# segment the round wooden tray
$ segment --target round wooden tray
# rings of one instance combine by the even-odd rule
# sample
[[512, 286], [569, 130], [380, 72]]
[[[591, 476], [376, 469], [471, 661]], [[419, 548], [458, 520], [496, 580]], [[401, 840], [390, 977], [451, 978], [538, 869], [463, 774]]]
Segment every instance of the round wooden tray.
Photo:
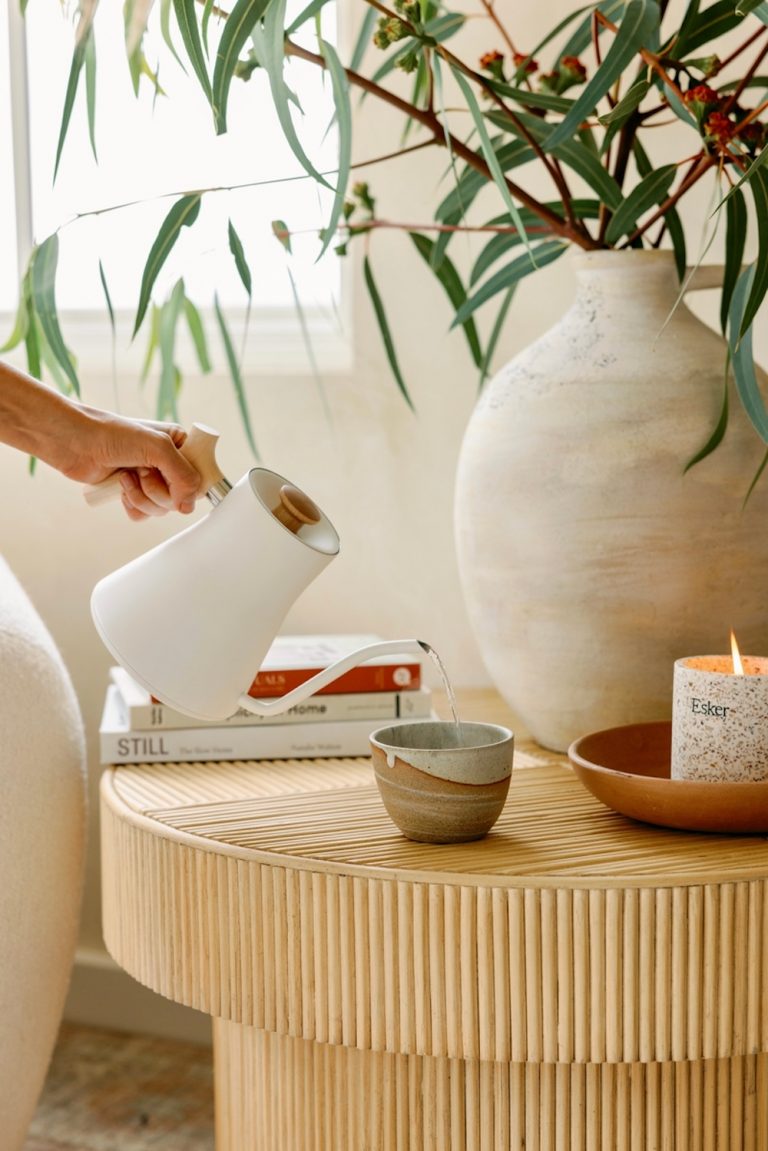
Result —
[[712, 782], [670, 779], [671, 727], [669, 721], [612, 728], [583, 736], [572, 744], [568, 753], [574, 772], [587, 789], [599, 800], [614, 811], [640, 821], [681, 830], [730, 834], [768, 834], [768, 782]]

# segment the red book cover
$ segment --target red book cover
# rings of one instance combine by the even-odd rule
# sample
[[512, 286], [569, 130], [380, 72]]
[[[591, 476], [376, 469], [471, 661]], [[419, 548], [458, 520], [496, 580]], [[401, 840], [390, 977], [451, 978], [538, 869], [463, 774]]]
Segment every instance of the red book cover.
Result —
[[[380, 641], [380, 637], [373, 635], [306, 635], [302, 636], [279, 636], [272, 644], [249, 690], [250, 695], [257, 698], [280, 696], [304, 683], [318, 672], [338, 660], [363, 647]], [[421, 664], [417, 656], [405, 654], [377, 657], [344, 673], [337, 679], [319, 690], [317, 694], [334, 694], [418, 689], [421, 685]]]

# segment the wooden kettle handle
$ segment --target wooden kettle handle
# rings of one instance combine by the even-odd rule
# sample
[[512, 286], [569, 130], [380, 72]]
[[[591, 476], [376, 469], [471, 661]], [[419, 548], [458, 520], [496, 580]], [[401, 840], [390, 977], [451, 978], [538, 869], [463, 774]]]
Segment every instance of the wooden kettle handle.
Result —
[[[215, 451], [219, 433], [206, 425], [194, 423], [179, 451], [200, 474], [201, 482], [197, 497], [203, 496], [215, 485], [226, 481], [215, 459]], [[120, 471], [116, 471], [98, 484], [86, 486], [83, 491], [84, 497], [89, 505], [96, 506], [120, 497], [122, 490], [120, 482]]]

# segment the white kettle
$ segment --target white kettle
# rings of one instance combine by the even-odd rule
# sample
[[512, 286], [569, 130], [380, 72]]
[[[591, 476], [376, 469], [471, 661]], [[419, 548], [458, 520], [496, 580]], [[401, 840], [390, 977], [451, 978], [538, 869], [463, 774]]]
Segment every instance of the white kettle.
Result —
[[204, 518], [101, 580], [92, 592], [91, 611], [97, 630], [112, 656], [158, 700], [194, 718], [210, 721], [227, 719], [241, 707], [261, 716], [286, 711], [360, 663], [384, 654], [430, 651], [429, 646], [417, 640], [384, 641], [364, 647], [328, 667], [285, 696], [267, 701], [251, 697], [247, 692], [288, 611], [300, 594], [339, 552], [340, 540], [330, 520], [304, 493], [275, 472], [257, 466], [231, 488], [219, 471], [204, 477], [204, 487], [214, 506]]

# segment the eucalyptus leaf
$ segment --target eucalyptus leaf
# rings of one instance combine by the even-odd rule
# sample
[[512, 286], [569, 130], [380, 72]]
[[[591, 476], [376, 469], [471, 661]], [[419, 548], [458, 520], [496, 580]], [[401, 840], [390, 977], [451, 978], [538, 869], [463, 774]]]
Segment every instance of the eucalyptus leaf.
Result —
[[462, 324], [482, 305], [499, 292], [516, 284], [520, 280], [557, 259], [567, 250], [568, 245], [559, 239], [544, 241], [507, 264], [481, 286], [473, 296], [469, 297], [465, 304], [458, 310], [452, 326]]
[[593, 112], [600, 101], [608, 92], [630, 62], [642, 48], [651, 47], [657, 38], [660, 20], [660, 12], [657, 0], [629, 0], [615, 36], [602, 62], [575, 100], [572, 108], [554, 130], [548, 141], [548, 150], [552, 150], [574, 134], [582, 121]]
[[184, 285], [182, 280], [178, 280], [174, 286], [169, 299], [162, 307], [159, 330], [159, 347], [161, 366], [156, 412], [156, 416], [158, 420], [170, 419], [178, 422], [177, 394], [178, 370], [175, 363], [175, 348], [177, 324], [182, 311], [184, 299]]
[[84, 62], [85, 74], [86, 107], [89, 139], [94, 160], [98, 161], [95, 124], [96, 114], [96, 82], [97, 66], [95, 38], [92, 33], [85, 41], [85, 58]]
[[742, 22], [743, 17], [737, 14], [734, 0], [719, 0], [715, 4], [711, 5], [689, 22], [688, 27], [682, 27], [680, 35], [668, 54], [680, 61], [703, 45], [708, 45], [716, 38], [729, 32]]
[[[284, 79], [284, 25], [287, 0], [250, 0], [265, 9], [263, 26], [252, 26], [249, 30], [255, 54], [268, 77], [274, 106], [283, 134], [293, 153], [307, 174], [324, 187], [330, 188], [329, 183], [316, 169], [306, 154], [298, 137], [291, 114], [290, 103], [296, 103], [296, 98], [290, 91]], [[233, 16], [239, 4], [246, 0], [238, 0]], [[214, 95], [217, 89], [214, 75]], [[231, 15], [226, 25], [233, 19]]]
[[372, 38], [374, 30], [379, 14], [374, 8], [367, 8], [363, 17], [350, 61], [350, 69], [355, 72], [359, 69]]
[[[440, 203], [434, 213], [436, 221], [447, 223], [458, 213], [461, 218], [478, 194], [488, 183], [486, 176], [468, 165], [462, 172], [456, 184]], [[533, 160], [536, 154], [529, 145], [520, 139], [504, 142], [500, 140], [494, 141], [498, 162], [503, 172], [507, 171]]]
[[140, 374], [140, 379], [143, 384], [148, 377], [154, 357], [159, 345], [160, 324], [162, 316], [162, 309], [153, 303], [150, 313], [150, 328], [141, 371]]
[[200, 313], [192, 301], [185, 295], [183, 303], [184, 313], [200, 367], [203, 373], [209, 373], [212, 367], [208, 351], [206, 336]]
[[171, 31], [170, 18], [173, 0], [161, 0], [160, 11], [160, 20], [161, 34], [166, 45], [177, 62], [185, 73], [186, 69], [177, 51]]
[[114, 309], [103, 264], [100, 258], [98, 263], [100, 280], [107, 308], [113, 341], [116, 334], [116, 325]]
[[252, 277], [241, 240], [235, 227], [230, 218], [228, 222], [228, 233], [229, 247], [234, 259], [239, 276], [249, 299], [252, 294]]
[[569, 111], [574, 103], [573, 98], [540, 92], [531, 91], [508, 84], [488, 77], [487, 81], [489, 88], [499, 95], [512, 100], [527, 108], [537, 108], [564, 113]]
[[12, 350], [16, 347], [25, 339], [29, 325], [29, 314], [27, 301], [23, 292], [20, 296], [15, 318], [14, 326], [8, 338], [0, 347], [0, 353], [4, 353]]
[[89, 44], [93, 36], [93, 28], [89, 26], [80, 39], [75, 43], [65, 95], [55, 157], [53, 178], [55, 182], [58, 171], [64, 145], [69, 127], [80, 78], [85, 62]]
[[[622, 192], [616, 180], [606, 169], [600, 159], [598, 151], [590, 148], [581, 139], [567, 139], [555, 147], [550, 143], [557, 128], [535, 116], [520, 112], [517, 117], [522, 127], [540, 146], [578, 174], [603, 201], [612, 209], [617, 207], [623, 199]], [[503, 113], [490, 112], [487, 118], [498, 124], [504, 117]], [[519, 133], [520, 129], [515, 127], [513, 121], [508, 121], [510, 130]]]
[[724, 273], [721, 293], [720, 318], [722, 332], [726, 333], [731, 299], [741, 270], [744, 254], [748, 222], [747, 208], [744, 195], [735, 188], [726, 205], [726, 235]]
[[246, 438], [254, 456], [258, 460], [259, 454], [254, 438], [245, 389], [237, 358], [226, 320], [219, 301], [217, 293], [214, 299], [214, 308], [236, 397]]
[[763, 441], [768, 443], [768, 415], [757, 378], [752, 347], [752, 327], [744, 329], [743, 324], [747, 303], [752, 293], [756, 275], [756, 268], [754, 263], [740, 274], [732, 295], [729, 316], [729, 344], [737, 390], [743, 407], [751, 423]]
[[[686, 275], [687, 261], [687, 247], [684, 229], [676, 208], [672, 207], [667, 209], [664, 220], [672, 242], [678, 279], [682, 283]], [[634, 157], [638, 172], [642, 179], [646, 177], [654, 170], [651, 161], [637, 136], [635, 136], [632, 147]]]
[[684, 472], [686, 472], [694, 466], [702, 461], [713, 452], [721, 444], [728, 426], [729, 416], [729, 384], [728, 371], [730, 363], [729, 353], [726, 357], [726, 368], [720, 414], [712, 433], [705, 444], [685, 465]]
[[321, 40], [320, 45], [323, 58], [330, 75], [336, 120], [338, 127], [338, 147], [337, 184], [328, 222], [323, 229], [323, 240], [318, 259], [322, 256], [334, 239], [344, 207], [351, 166], [352, 132], [352, 114], [348, 83], [345, 70], [334, 47], [330, 43]]
[[286, 35], [291, 36], [307, 22], [315, 17], [332, 0], [312, 0], [299, 14], [286, 29]]
[[66, 347], [60, 328], [55, 297], [55, 284], [59, 251], [58, 235], [54, 233], [41, 243], [34, 252], [32, 265], [31, 288], [34, 310], [39, 320], [42, 333], [49, 344], [51, 353], [62, 369], [70, 387], [76, 394], [80, 395], [80, 386], [71, 355]]
[[39, 323], [34, 311], [30, 311], [30, 319], [25, 337], [25, 347], [28, 371], [30, 375], [37, 379], [42, 379], [42, 367], [40, 351], [40, 340]]
[[633, 189], [616, 209], [606, 230], [605, 239], [609, 245], [614, 245], [624, 234], [633, 231], [642, 215], [665, 199], [669, 192], [677, 171], [676, 165], [669, 164], [652, 171]]
[[512, 218], [527, 245], [525, 230], [519, 209], [511, 194], [487, 129], [482, 111], [469, 83], [458, 69], [452, 68], [454, 77], [461, 90], [474, 122], [481, 145], [482, 153], [490, 171], [491, 175]]
[[[212, 88], [212, 102], [216, 134], [226, 133], [226, 115], [229, 91], [240, 54], [270, 4], [270, 0], [236, 0], [224, 25], [214, 65]], [[280, 69], [282, 69], [282, 36], [284, 23], [280, 23]], [[281, 117], [281, 125], [286, 129]], [[274, 63], [271, 51], [270, 60]], [[273, 85], [273, 98], [275, 93]]]
[[400, 392], [411, 410], [415, 410], [408, 390], [401, 372], [385, 310], [373, 273], [369, 259], [366, 254], [363, 261], [364, 280], [372, 303], [389, 364]]
[[[455, 311], [459, 310], [467, 300], [467, 294], [458, 271], [448, 257], [444, 256], [438, 266], [433, 269], [437, 279], [443, 288]], [[483, 354], [475, 323], [469, 318], [462, 326], [475, 365], [481, 367], [483, 360]], [[434, 242], [422, 234], [410, 232], [410, 237], [419, 253], [430, 267]]]
[[651, 82], [647, 77], [643, 76], [630, 87], [622, 98], [609, 113], [599, 118], [600, 123], [605, 126], [619, 127], [626, 122], [641, 104], [651, 87]]
[[[590, 4], [573, 15], [587, 12], [588, 14], [561, 49], [560, 58], [564, 56], [573, 56], [578, 57], [592, 44], [593, 32], [593, 14], [596, 10], [613, 22], [619, 19], [625, 11], [626, 5], [625, 0], [602, 0], [597, 4]], [[610, 34], [603, 25], [598, 25], [599, 34]], [[537, 47], [536, 51], [541, 50]]]
[[489, 374], [491, 362], [500, 336], [503, 330], [509, 308], [513, 299], [518, 284], [514, 284], [508, 289], [500, 306], [488, 339], [485, 355], [481, 367], [479, 382], [479, 391], [482, 389]]
[[197, 19], [197, 5], [196, 0], [173, 0], [174, 10], [177, 22], [187, 56], [209, 104], [213, 103], [212, 87], [208, 71], [207, 63]]
[[[506, 255], [510, 248], [520, 246], [521, 240], [518, 232], [496, 232], [478, 254], [473, 265], [469, 280], [470, 285], [476, 284], [496, 261]], [[599, 219], [601, 201], [593, 199], [577, 198], [571, 201], [571, 209], [576, 219]], [[528, 237], [545, 235], [551, 237], [552, 233], [548, 225], [530, 209], [521, 209]], [[508, 217], [499, 215], [485, 225], [489, 228], [508, 225]], [[561, 215], [564, 211], [562, 201], [551, 201], [543, 206]]]
[[148, 256], [142, 276], [138, 307], [133, 332], [135, 336], [143, 320], [150, 299], [153, 286], [161, 269], [178, 238], [182, 228], [191, 226], [198, 217], [202, 198], [200, 193], [193, 193], [183, 197], [175, 203], [167, 215], [160, 228]]
[[768, 288], [768, 172], [762, 167], [756, 170], [750, 182], [750, 187], [754, 199], [757, 230], [758, 248], [757, 257], [754, 265], [755, 271], [749, 295], [745, 305], [741, 323], [741, 333], [742, 338], [751, 326], [764, 299]]

